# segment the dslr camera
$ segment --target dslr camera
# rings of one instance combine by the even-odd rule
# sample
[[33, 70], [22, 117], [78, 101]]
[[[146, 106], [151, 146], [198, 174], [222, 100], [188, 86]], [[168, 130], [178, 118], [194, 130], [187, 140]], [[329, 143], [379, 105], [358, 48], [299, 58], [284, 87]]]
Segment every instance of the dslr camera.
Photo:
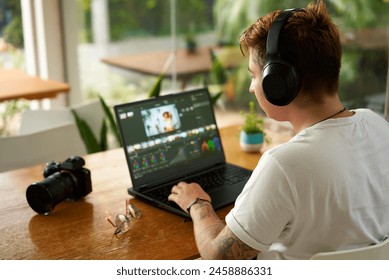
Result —
[[57, 204], [65, 200], [69, 200], [74, 201], [89, 194], [92, 190], [91, 175], [90, 170], [84, 168], [85, 162], [82, 157], [72, 156], [61, 163], [52, 161], [46, 164], [43, 173], [44, 179], [43, 181], [34, 183], [27, 188], [26, 194], [27, 200], [31, 208], [38, 213], [44, 215], [48, 215], [54, 208]]

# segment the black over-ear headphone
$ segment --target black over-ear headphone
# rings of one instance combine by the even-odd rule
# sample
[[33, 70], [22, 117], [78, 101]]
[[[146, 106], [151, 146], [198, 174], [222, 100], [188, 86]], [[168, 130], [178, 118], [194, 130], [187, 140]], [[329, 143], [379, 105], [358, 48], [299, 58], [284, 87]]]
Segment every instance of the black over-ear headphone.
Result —
[[279, 49], [279, 36], [283, 26], [293, 12], [300, 9], [288, 9], [281, 12], [274, 21], [270, 28], [267, 38], [266, 53], [266, 64], [262, 71], [262, 86], [266, 99], [271, 103], [278, 106], [285, 106], [292, 102], [297, 95], [300, 82], [299, 72], [295, 67], [282, 58]]

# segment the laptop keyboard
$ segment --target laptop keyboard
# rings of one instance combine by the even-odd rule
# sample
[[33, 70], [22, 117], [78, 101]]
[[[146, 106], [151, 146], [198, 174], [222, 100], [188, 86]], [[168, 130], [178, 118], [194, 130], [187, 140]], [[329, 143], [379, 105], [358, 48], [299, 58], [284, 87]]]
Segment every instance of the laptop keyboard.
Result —
[[211, 172], [196, 176], [187, 180], [188, 184], [194, 182], [200, 184], [205, 191], [209, 191], [221, 187], [222, 185], [229, 184], [231, 185], [242, 181], [247, 180], [249, 172], [242, 172], [242, 169], [236, 167], [232, 165], [227, 165], [219, 168]]
[[[247, 181], [249, 176], [251, 173], [250, 171], [242, 170], [242, 169], [232, 165], [226, 165], [217, 169], [213, 169], [212, 171], [186, 179], [185, 181], [188, 183], [194, 182], [199, 184], [207, 192], [216, 189], [224, 185], [229, 184], [231, 185], [243, 181]], [[155, 199], [163, 202], [167, 202], [167, 199], [171, 192], [171, 189], [174, 184], [169, 184], [150, 191], [148, 194]]]

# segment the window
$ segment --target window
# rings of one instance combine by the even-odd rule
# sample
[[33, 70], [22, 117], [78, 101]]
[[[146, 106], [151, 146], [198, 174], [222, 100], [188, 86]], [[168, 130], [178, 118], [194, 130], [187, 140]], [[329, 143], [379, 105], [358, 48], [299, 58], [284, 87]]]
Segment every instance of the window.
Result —
[[0, 67], [5, 68], [24, 68], [24, 60], [23, 45], [24, 47], [23, 37], [22, 18], [21, 13], [20, 0], [1, 0], [0, 3]]
[[[213, 20], [213, 0], [202, 1], [192, 0], [183, 1], [149, 0], [142, 1], [130, 0], [77, 0], [80, 27], [78, 44], [79, 66], [81, 87], [84, 98], [91, 98], [99, 94], [106, 96], [116, 102], [130, 100], [139, 98], [148, 92], [156, 80], [156, 76], [145, 75], [136, 71], [126, 70], [103, 63], [102, 59], [119, 55], [129, 55], [150, 53], [164, 51], [168, 52], [175, 48], [185, 48], [187, 39], [192, 37], [199, 46], [211, 46], [216, 44], [215, 40]], [[163, 85], [164, 89], [173, 89], [171, 79], [164, 79]], [[152, 63], [150, 60], [143, 63]]]

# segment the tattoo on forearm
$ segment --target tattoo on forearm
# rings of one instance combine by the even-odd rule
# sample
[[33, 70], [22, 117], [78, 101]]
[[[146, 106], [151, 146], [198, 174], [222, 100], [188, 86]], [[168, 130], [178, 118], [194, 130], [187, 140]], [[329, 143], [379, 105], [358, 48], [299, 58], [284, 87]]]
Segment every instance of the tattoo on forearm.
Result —
[[201, 202], [195, 209], [195, 213], [192, 217], [195, 223], [209, 223], [206, 219], [211, 219], [212, 223], [205, 227], [201, 226], [196, 230], [196, 240], [200, 253], [201, 251], [203, 257], [218, 259], [252, 259], [256, 256], [258, 252], [239, 240], [225, 224], [223, 221], [218, 218], [209, 203], [205, 202]]
[[202, 202], [200, 203], [199, 204], [198, 209], [197, 209], [200, 221], [201, 220], [203, 220], [209, 217], [210, 217], [211, 212], [210, 209], [210, 204], [207, 202]]
[[232, 249], [235, 242], [232, 238], [229, 237], [219, 241], [219, 243], [217, 247], [219, 252], [218, 252], [221, 257], [221, 259], [230, 259]]
[[258, 252], [254, 250], [250, 247], [245, 244], [235, 237], [229, 236], [223, 236], [218, 242], [216, 248], [218, 248], [218, 252], [219, 256], [223, 259], [252, 259], [256, 256]]
[[226, 259], [252, 259], [256, 256], [258, 252], [250, 247], [240, 240], [226, 227], [221, 233], [216, 244], [216, 248], [218, 248], [218, 252], [221, 258]]
[[[237, 238], [233, 234], [230, 230], [225, 228], [225, 225], [220, 223], [216, 225], [211, 226], [202, 232], [197, 241], [199, 246], [200, 251], [204, 253], [207, 256], [211, 256], [216, 259], [254, 259], [259, 252], [248, 246]], [[210, 239], [211, 235], [215, 240], [214, 244], [210, 243]]]

